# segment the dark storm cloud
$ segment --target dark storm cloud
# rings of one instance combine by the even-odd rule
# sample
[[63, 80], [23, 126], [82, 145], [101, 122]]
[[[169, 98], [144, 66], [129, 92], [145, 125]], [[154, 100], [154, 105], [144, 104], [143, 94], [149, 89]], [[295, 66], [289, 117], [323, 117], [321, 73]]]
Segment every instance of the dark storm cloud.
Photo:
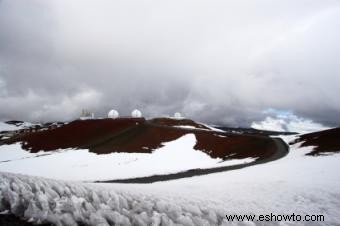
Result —
[[190, 0], [161, 2], [154, 0], [141, 1], [77, 0], [23, 0], [2, 0], [0, 6], [0, 121], [13, 118], [38, 121], [55, 120], [68, 120], [78, 116], [82, 108], [88, 108], [103, 117], [110, 108], [116, 108], [123, 114], [127, 114], [134, 108], [139, 108], [149, 117], [169, 114], [178, 111], [199, 121], [237, 125], [248, 125], [252, 122], [266, 117], [265, 110], [271, 108], [293, 111], [296, 115], [329, 125], [340, 124], [338, 99], [340, 87], [340, 50], [339, 39], [340, 5], [338, 1], [274, 1], [264, 0], [256, 1], [244, 0], [218, 1], [198, 1]]

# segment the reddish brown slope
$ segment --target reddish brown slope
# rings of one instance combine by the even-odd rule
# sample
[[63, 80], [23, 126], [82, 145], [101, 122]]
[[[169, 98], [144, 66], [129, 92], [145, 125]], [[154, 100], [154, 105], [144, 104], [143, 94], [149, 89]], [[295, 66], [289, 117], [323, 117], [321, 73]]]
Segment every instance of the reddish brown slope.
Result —
[[[184, 129], [171, 126], [176, 122], [178, 126], [180, 121], [162, 120], [159, 119], [147, 121], [143, 119], [102, 119], [100, 120], [93, 120], [75, 121], [57, 128], [48, 130], [21, 134], [13, 138], [6, 141], [8, 143], [21, 142], [24, 149], [34, 152], [41, 150], [49, 151], [58, 149], [73, 148], [87, 148], [92, 152], [99, 154], [105, 154], [115, 152], [125, 152], [148, 153], [162, 146], [163, 143], [175, 140], [184, 135], [190, 133], [195, 134], [197, 142], [194, 148], [204, 152], [215, 158], [218, 157], [224, 159], [237, 159], [250, 157], [263, 159], [273, 154], [277, 148], [271, 138], [247, 135], [221, 133], [213, 131], [192, 129]], [[183, 121], [183, 124], [197, 127], [200, 125], [190, 120]]]
[[314, 150], [311, 152], [307, 154], [310, 155], [319, 155], [328, 152], [340, 152], [340, 128], [336, 128], [332, 129], [322, 131], [302, 135], [296, 140], [292, 142], [291, 143], [291, 144], [295, 144], [301, 142], [303, 143], [300, 145], [304, 147], [309, 146], [315, 146]]
[[35, 132], [29, 132], [17, 135], [5, 142], [10, 143], [21, 142], [23, 148], [32, 152], [37, 152], [41, 150], [48, 151], [59, 149], [72, 148], [86, 148], [104, 140], [113, 134], [116, 134], [129, 128], [145, 122], [145, 118], [137, 119], [126, 119], [125, 118], [112, 120], [113, 119], [82, 120], [77, 120], [53, 129], [44, 130]]
[[[117, 151], [128, 152], [142, 152], [147, 153], [162, 146], [162, 143], [172, 141], [186, 134], [192, 133], [196, 135], [197, 142], [193, 149], [202, 151], [214, 158], [231, 159], [238, 159], [250, 157], [259, 158], [261, 159], [269, 156], [275, 152], [276, 148], [275, 144], [270, 138], [254, 136], [233, 134], [228, 134], [227, 137], [224, 137], [227, 134], [210, 131], [204, 131], [192, 129], [185, 129], [163, 126], [148, 123], [140, 125], [133, 130], [127, 131], [104, 143], [95, 146], [90, 149], [92, 152], [99, 153], [109, 153]], [[221, 134], [225, 135], [222, 137]]]
[[274, 154], [276, 150], [276, 146], [274, 142], [271, 138], [265, 137], [245, 135], [232, 134], [228, 134], [226, 138], [224, 137], [216, 136], [216, 133], [212, 133], [201, 131], [196, 132], [197, 143], [194, 148], [197, 150], [203, 150], [207, 153], [214, 158], [218, 157], [224, 159], [240, 159], [250, 157], [256, 158], [263, 159]]
[[144, 153], [150, 153], [154, 150], [162, 146], [162, 143], [171, 141], [175, 140], [189, 132], [181, 129], [166, 127], [160, 127], [154, 126], [148, 123], [144, 123], [135, 128], [131, 130], [128, 130], [123, 133], [118, 134], [111, 139], [106, 142], [97, 145], [90, 148], [90, 151], [101, 154], [104, 154], [113, 152], [117, 152]]

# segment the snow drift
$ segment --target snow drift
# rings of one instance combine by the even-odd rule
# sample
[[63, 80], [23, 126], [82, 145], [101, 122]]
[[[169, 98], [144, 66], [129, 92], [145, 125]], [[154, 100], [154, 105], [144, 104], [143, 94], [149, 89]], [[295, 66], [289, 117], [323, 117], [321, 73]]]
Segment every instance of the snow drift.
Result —
[[0, 211], [10, 210], [11, 213], [28, 221], [38, 223], [51, 223], [57, 225], [76, 225], [80, 224], [101, 226], [112, 225], [120, 225], [124, 226], [133, 225], [206, 225], [227, 224], [224, 219], [224, 213], [222, 209], [218, 209], [198, 203], [175, 204], [170, 202], [174, 200], [156, 198], [150, 195], [146, 195], [118, 192], [98, 186], [52, 180], [34, 177], [4, 173], [0, 173]]

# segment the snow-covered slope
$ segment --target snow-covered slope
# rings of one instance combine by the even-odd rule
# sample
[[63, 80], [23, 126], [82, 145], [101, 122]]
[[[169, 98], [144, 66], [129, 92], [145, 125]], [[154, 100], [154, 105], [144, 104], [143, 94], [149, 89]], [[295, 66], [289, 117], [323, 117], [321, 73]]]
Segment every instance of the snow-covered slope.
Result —
[[0, 131], [13, 131], [21, 129], [27, 128], [33, 125], [36, 125], [28, 122], [22, 122], [16, 125], [17, 124], [11, 124], [3, 122], [0, 122]]
[[20, 173], [37, 176], [42, 176], [56, 179], [89, 181], [118, 179], [148, 176], [158, 174], [164, 174], [173, 173], [198, 168], [206, 168], [230, 165], [234, 165], [254, 161], [252, 158], [224, 161], [218, 158], [211, 158], [208, 154], [194, 149], [196, 142], [196, 138], [194, 134], [187, 134], [174, 141], [165, 143], [163, 147], [156, 150], [151, 154], [145, 153], [115, 153], [99, 155], [85, 150], [77, 150], [69, 149], [52, 152], [46, 152], [30, 153], [21, 149], [21, 145], [17, 144], [7, 145], [0, 146], [0, 170], [5, 172]]
[[19, 128], [17, 126], [8, 124], [3, 122], [0, 122], [0, 131], [9, 131], [18, 130]]
[[[37, 222], [46, 220], [50, 222], [71, 225], [80, 222], [91, 225], [162, 225], [291, 225], [340, 225], [340, 174], [340, 154], [316, 157], [304, 156], [312, 147], [299, 148], [298, 144], [294, 145], [288, 156], [277, 161], [233, 171], [152, 184], [83, 184], [72, 182], [66, 182], [6, 173], [0, 173], [1, 201], [0, 211], [9, 210], [15, 214]], [[228, 222], [225, 216], [227, 214], [297, 214], [302, 215], [323, 214], [326, 222]]]

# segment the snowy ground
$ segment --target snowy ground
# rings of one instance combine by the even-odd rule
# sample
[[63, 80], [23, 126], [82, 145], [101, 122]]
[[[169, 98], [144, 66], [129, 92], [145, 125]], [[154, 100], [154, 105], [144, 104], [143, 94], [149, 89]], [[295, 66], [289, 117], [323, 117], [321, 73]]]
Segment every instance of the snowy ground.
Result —
[[[303, 148], [299, 148], [295, 144], [287, 157], [268, 163], [233, 171], [226, 172], [191, 178], [152, 184], [148, 185], [139, 185], [103, 184], [104, 187], [118, 189], [122, 191], [138, 191], [144, 193], [151, 194], [155, 197], [161, 196], [165, 194], [172, 196], [175, 200], [179, 200], [174, 197], [181, 197], [192, 200], [209, 203], [213, 206], [223, 209], [225, 214], [268, 214], [272, 213], [279, 214], [291, 214], [293, 213], [302, 215], [311, 214], [323, 214], [328, 225], [340, 225], [340, 180], [339, 169], [340, 171], [340, 154], [316, 157], [305, 156], [305, 153], [311, 152], [311, 147]], [[310, 222], [306, 225], [314, 225]], [[320, 225], [320, 222], [313, 224]], [[301, 221], [299, 225], [303, 225]]]
[[275, 161], [238, 170], [190, 178], [151, 184], [82, 184], [74, 182], [67, 182], [15, 175], [15, 174], [0, 173], [1, 201], [0, 211], [10, 209], [12, 213], [25, 217], [34, 221], [42, 221], [46, 219], [51, 222], [71, 225], [76, 221], [94, 225], [108, 225], [115, 221], [119, 225], [234, 225], [269, 225], [262, 222], [228, 222], [225, 217], [226, 214], [299, 214], [303, 216], [307, 214], [324, 214], [326, 222], [270, 222], [271, 225], [340, 225], [340, 173], [340, 154], [325, 156], [313, 157], [304, 155], [312, 148], [299, 148], [295, 145], [286, 158]]
[[24, 122], [19, 126], [9, 124], [2, 122], [0, 122], [0, 131], [13, 131], [26, 128], [31, 126], [33, 125], [32, 123]]
[[204, 152], [195, 150], [196, 138], [194, 134], [187, 134], [176, 140], [164, 144], [164, 147], [156, 150], [151, 154], [141, 153], [115, 153], [99, 155], [92, 153], [87, 150], [59, 150], [55, 152], [48, 152], [30, 153], [21, 149], [20, 144], [6, 145], [0, 146], [0, 171], [16, 173], [20, 173], [57, 179], [89, 181], [121, 179], [148, 176], [158, 174], [165, 174], [174, 173], [197, 168], [207, 168], [248, 163], [256, 159], [249, 158], [238, 160], [223, 161], [218, 158], [212, 158]]
[[18, 130], [18, 127], [14, 125], [12, 125], [2, 122], [0, 122], [0, 131], [9, 131]]

